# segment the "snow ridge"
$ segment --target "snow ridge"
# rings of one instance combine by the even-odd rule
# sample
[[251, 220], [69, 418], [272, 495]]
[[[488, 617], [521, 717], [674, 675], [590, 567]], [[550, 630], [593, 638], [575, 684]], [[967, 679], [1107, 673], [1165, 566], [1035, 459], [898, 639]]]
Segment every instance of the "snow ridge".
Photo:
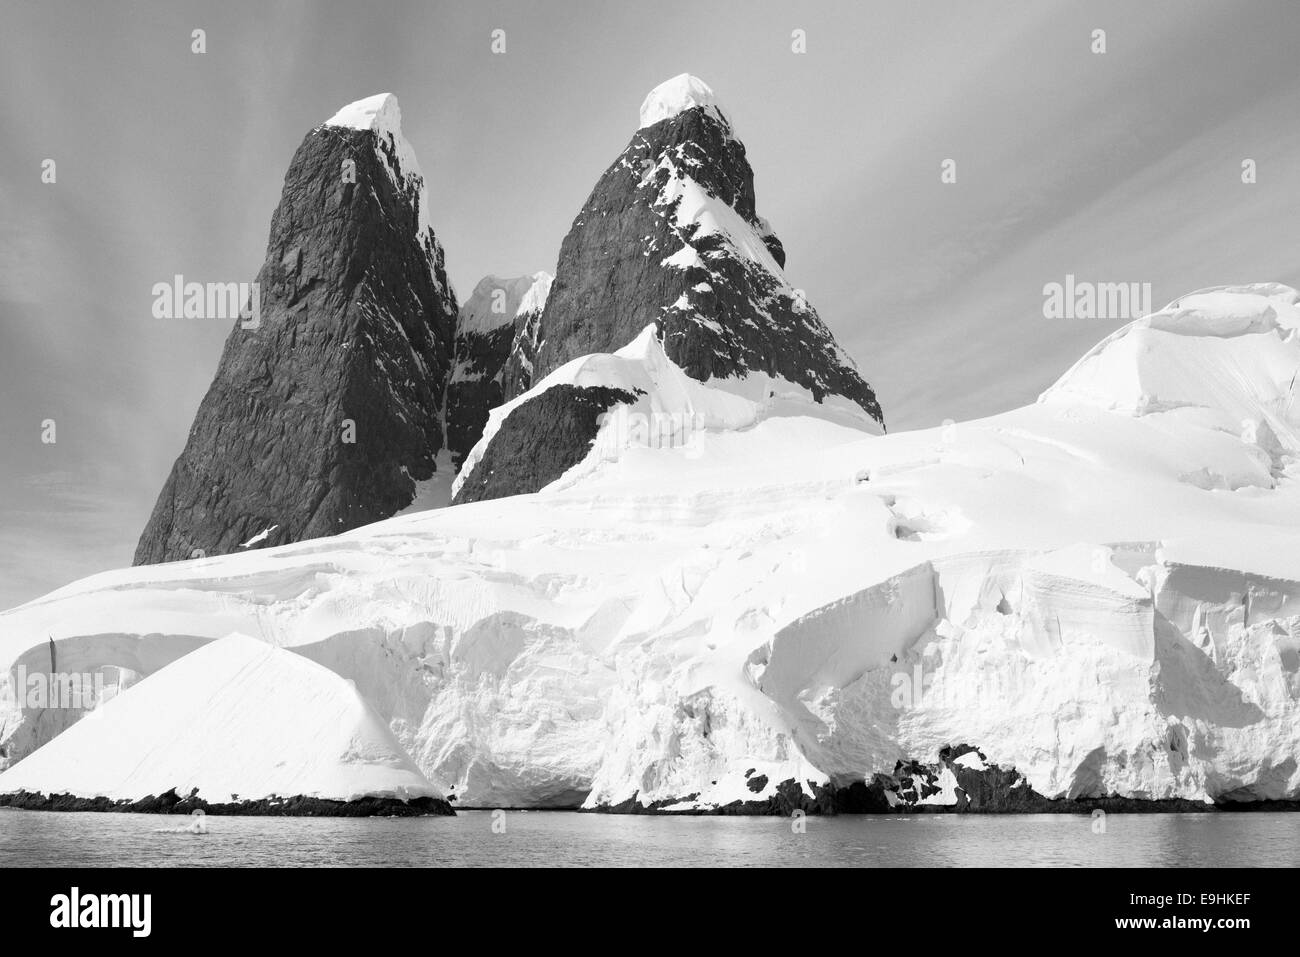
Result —
[[453, 485], [454, 496], [470, 477], [506, 418], [519, 406], [558, 385], [612, 388], [639, 396], [637, 403], [619, 407], [605, 418], [589, 455], [547, 489], [566, 488], [599, 468], [606, 461], [619, 459], [629, 446], [676, 449], [691, 455], [706, 432], [741, 432], [770, 417], [793, 416], [822, 419], [850, 429], [871, 431], [876, 425], [858, 405], [842, 397], [830, 394], [819, 403], [805, 387], [756, 371], [743, 378], [716, 379], [703, 383], [689, 376], [667, 356], [657, 327], [652, 324], [617, 352], [592, 354], [569, 361], [529, 390], [490, 412], [481, 438], [469, 452]]

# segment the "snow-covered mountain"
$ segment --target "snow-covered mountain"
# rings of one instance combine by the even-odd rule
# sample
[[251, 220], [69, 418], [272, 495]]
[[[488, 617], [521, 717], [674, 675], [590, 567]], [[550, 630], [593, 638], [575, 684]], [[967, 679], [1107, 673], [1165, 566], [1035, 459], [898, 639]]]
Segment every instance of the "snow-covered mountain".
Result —
[[[553, 368], [550, 392], [595, 382], [626, 393], [625, 412], [599, 421], [593, 452], [537, 492], [395, 518], [332, 537], [248, 553], [95, 575], [0, 616], [0, 742], [13, 762], [52, 734], [12, 677], [48, 663], [50, 634], [63, 669], [152, 671], [234, 631], [305, 656], [352, 682], [428, 779], [464, 806], [577, 806], [632, 811], [764, 811], [905, 806], [1043, 807], [1048, 799], [1102, 798], [1231, 802], [1300, 797], [1300, 397], [1300, 295], [1284, 286], [1260, 285], [1200, 291], [1106, 338], [1031, 406], [942, 429], [869, 435], [824, 404], [737, 390], [734, 379], [691, 375], [654, 322], [635, 329], [623, 343]], [[684, 441], [659, 441], [631, 414], [648, 402], [699, 413]], [[23, 777], [29, 790], [62, 786], [60, 770]], [[512, 419], [495, 414], [488, 427], [504, 433]]]
[[460, 308], [454, 346], [454, 362], [447, 398], [447, 443], [452, 453], [454, 469], [458, 471], [465, 456], [481, 436], [490, 411], [503, 403], [506, 393], [507, 365], [511, 363], [530, 373], [538, 321], [549, 293], [552, 277], [543, 271], [531, 275], [509, 278], [487, 275], [475, 287], [470, 297]]
[[216, 374], [139, 543], [134, 562], [142, 564], [227, 553], [329, 535], [393, 515], [412, 501], [416, 482], [432, 479], [443, 442], [443, 402], [450, 371], [457, 305], [444, 268], [444, 255], [430, 225], [424, 182], [413, 150], [402, 133], [397, 98], [383, 93], [348, 105], [305, 137], [292, 160], [272, 223], [265, 262], [259, 273], [260, 314], [232, 328]]
[[[505, 395], [515, 420], [503, 430], [488, 424], [499, 446], [471, 451], [469, 462], [487, 461], [487, 472], [461, 467], [456, 502], [536, 491], [551, 478], [583, 461], [603, 415], [626, 416], [628, 401], [616, 380], [603, 381], [595, 374], [602, 364], [587, 362], [579, 385], [569, 373], [552, 378], [585, 356], [615, 354], [653, 325], [665, 356], [690, 378], [756, 398], [802, 399], [804, 404], [836, 406], [870, 431], [883, 431], [883, 419], [876, 396], [805, 298], [784, 276], [785, 251], [767, 223], [756, 213], [752, 170], [729, 118], [706, 83], [684, 73], [660, 85], [646, 97], [633, 139], [600, 178], [562, 244], [554, 283], [530, 340], [536, 343], [536, 355], [526, 372], [511, 362]], [[663, 404], [658, 396], [649, 396], [642, 412]]]

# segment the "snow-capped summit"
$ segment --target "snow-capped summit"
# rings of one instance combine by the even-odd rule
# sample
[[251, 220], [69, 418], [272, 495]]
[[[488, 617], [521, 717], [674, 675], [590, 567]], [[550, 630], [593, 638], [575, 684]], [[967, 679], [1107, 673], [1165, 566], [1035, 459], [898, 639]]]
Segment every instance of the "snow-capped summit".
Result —
[[[581, 386], [548, 378], [581, 357], [593, 357], [587, 369], [614, 368], [598, 358], [613, 356], [653, 328], [668, 361], [686, 376], [725, 392], [756, 396], [764, 409], [797, 396], [808, 406], [852, 406], [851, 420], [865, 432], [883, 432], [883, 416], [874, 392], [801, 291], [785, 277], [785, 249], [756, 209], [751, 166], [711, 88], [685, 73], [655, 88], [642, 108], [643, 125], [597, 183], [561, 245], [555, 280], [535, 329], [526, 338], [536, 344], [535, 359], [525, 374], [506, 375], [506, 400], [528, 394], [528, 401], [511, 407], [518, 421], [494, 433], [494, 443], [521, 441], [531, 452], [502, 447], [479, 450], [472, 463], [495, 470], [493, 476], [458, 476], [458, 495], [487, 497], [531, 491], [585, 458], [599, 418], [628, 395], [617, 382], [597, 383], [589, 375]], [[555, 387], [535, 391], [545, 379]], [[817, 418], [828, 409], [808, 409]]]
[[663, 120], [673, 117], [686, 110], [699, 107], [704, 109], [730, 129], [731, 123], [712, 89], [704, 81], [689, 73], [682, 73], [660, 84], [648, 93], [640, 108], [640, 128], [645, 128]]
[[432, 479], [443, 443], [444, 396], [450, 372], [457, 303], [446, 273], [443, 250], [429, 224], [424, 182], [412, 149], [402, 134], [396, 96], [385, 94], [357, 101], [306, 134], [290, 163], [259, 275], [260, 307], [257, 321], [234, 325], [216, 374], [136, 550], [137, 563], [173, 561], [335, 534], [394, 514], [411, 503], [417, 483]]
[[423, 175], [415, 151], [402, 133], [400, 104], [393, 93], [382, 93], [358, 100], [343, 107], [320, 127], [327, 127], [368, 131], [375, 135], [378, 156], [397, 186], [410, 193], [418, 212], [417, 229], [421, 236], [430, 229], [430, 217]]
[[345, 105], [322, 125], [388, 132], [399, 132], [401, 124], [400, 107], [397, 98], [394, 94], [385, 92], [361, 99]]
[[831, 394], [855, 401], [880, 429], [884, 420], [873, 391], [823, 323], [804, 292], [785, 277], [786, 250], [756, 209], [752, 167], [710, 88], [685, 73], [661, 85], [647, 97], [642, 118], [655, 120], [641, 128], [596, 184], [561, 246], [554, 289], [542, 316], [534, 383], [578, 355], [616, 352], [653, 323], [659, 328], [671, 359], [696, 379], [743, 378], [758, 371], [803, 387], [818, 401]]

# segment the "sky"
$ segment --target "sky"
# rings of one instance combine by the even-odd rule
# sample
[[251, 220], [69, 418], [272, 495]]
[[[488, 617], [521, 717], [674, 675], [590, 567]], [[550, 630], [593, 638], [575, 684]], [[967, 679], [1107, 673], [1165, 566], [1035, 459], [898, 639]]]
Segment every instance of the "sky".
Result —
[[[462, 300], [482, 276], [553, 271], [560, 243], [597, 179], [635, 132], [641, 99], [664, 78], [691, 71], [711, 85], [729, 113], [754, 169], [758, 207], [786, 246], [787, 271], [875, 387], [891, 432], [977, 418], [1030, 402], [1122, 319], [1045, 319], [1043, 286], [1066, 280], [1150, 283], [1154, 308], [1198, 287], [1259, 280], [1300, 286], [1300, 5], [1293, 0], [1094, 2], [979, 0], [619, 2], [81, 2], [0, 0], [0, 609], [29, 600], [90, 573], [126, 565], [215, 370], [229, 323], [152, 318], [152, 286], [180, 273], [193, 282], [253, 281], [288, 163], [303, 136], [351, 100], [393, 91], [428, 183], [432, 221]], [[193, 30], [205, 31], [206, 53], [193, 53]], [[1244, 161], [1253, 160], [1257, 181], [1243, 183]], [[493, 53], [494, 30], [504, 30], [505, 52]], [[56, 181], [41, 181], [51, 158]]]

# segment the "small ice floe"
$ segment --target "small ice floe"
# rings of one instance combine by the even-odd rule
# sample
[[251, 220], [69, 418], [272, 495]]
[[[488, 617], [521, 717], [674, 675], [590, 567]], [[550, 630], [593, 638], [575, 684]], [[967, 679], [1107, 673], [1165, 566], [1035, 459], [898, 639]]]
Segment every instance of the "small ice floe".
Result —
[[190, 824], [169, 828], [154, 829], [156, 833], [169, 833], [203, 835], [207, 835], [206, 814], [202, 809], [196, 809], [190, 813]]

